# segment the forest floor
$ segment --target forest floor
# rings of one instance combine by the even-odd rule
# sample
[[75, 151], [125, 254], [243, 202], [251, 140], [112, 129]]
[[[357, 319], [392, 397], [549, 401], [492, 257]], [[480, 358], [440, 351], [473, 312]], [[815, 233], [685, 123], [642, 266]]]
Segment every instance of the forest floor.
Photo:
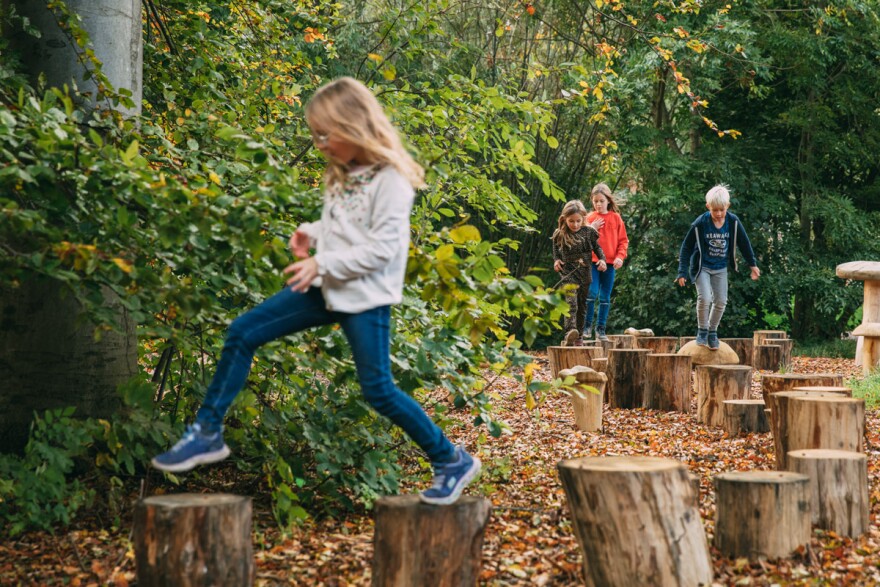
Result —
[[[769, 433], [729, 439], [722, 430], [703, 426], [691, 415], [641, 410], [606, 409], [602, 433], [582, 433], [575, 430], [568, 397], [548, 397], [534, 412], [526, 409], [521, 384], [513, 380], [494, 383], [496, 389], [505, 399], [496, 405], [500, 417], [509, 424], [512, 433], [495, 439], [470, 425], [470, 417], [461, 413], [460, 424], [447, 431], [451, 438], [477, 451], [484, 464], [484, 472], [467, 493], [485, 495], [494, 505], [484, 541], [481, 586], [532, 585], [583, 585], [582, 560], [555, 465], [561, 460], [583, 456], [632, 455], [665, 457], [682, 461], [701, 481], [700, 509], [710, 546], [714, 529], [713, 475], [731, 470], [774, 469], [773, 441]], [[866, 426], [872, 526], [867, 534], [855, 540], [814, 529], [811, 542], [789, 558], [751, 563], [744, 559], [725, 559], [711, 547], [715, 585], [880, 585], [880, 440], [877, 409], [868, 409]], [[373, 526], [369, 512], [340, 519], [308, 522], [284, 537], [274, 528], [270, 512], [255, 508], [256, 585], [360, 586], [370, 584]], [[0, 585], [135, 586], [136, 582], [129, 524], [114, 532], [84, 521], [63, 534], [29, 533], [0, 545]], [[795, 357], [791, 371], [802, 373], [835, 372], [860, 379], [861, 373], [852, 360]], [[752, 396], [760, 397], [760, 372], [755, 373]], [[544, 367], [538, 377], [549, 378], [543, 354], [537, 354]], [[201, 486], [201, 491], [227, 491], [227, 487]], [[424, 487], [407, 485], [402, 492], [415, 492]]]

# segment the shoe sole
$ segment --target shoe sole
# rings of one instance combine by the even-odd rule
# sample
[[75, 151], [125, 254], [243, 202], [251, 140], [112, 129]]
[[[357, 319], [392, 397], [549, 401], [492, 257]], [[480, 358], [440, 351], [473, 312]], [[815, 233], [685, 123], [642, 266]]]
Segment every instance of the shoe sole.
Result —
[[151, 465], [155, 468], [162, 471], [175, 473], [188, 471], [201, 464], [209, 464], [221, 461], [228, 457], [231, 452], [228, 446], [224, 444], [223, 448], [217, 451], [195, 455], [184, 461], [173, 464], [164, 464], [157, 462], [155, 458], [151, 460]]
[[450, 505], [456, 502], [459, 498], [465, 487], [477, 476], [481, 469], [481, 462], [477, 457], [472, 457], [474, 463], [470, 470], [462, 477], [450, 495], [444, 498], [433, 498], [427, 497], [420, 493], [419, 495], [421, 502], [433, 505]]

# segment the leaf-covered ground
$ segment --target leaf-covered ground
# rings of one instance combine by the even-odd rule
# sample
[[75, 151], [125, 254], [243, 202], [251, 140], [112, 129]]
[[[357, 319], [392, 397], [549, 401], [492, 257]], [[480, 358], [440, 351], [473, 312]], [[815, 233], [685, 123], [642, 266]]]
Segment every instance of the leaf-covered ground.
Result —
[[[483, 476], [469, 491], [487, 496], [493, 503], [492, 517], [484, 540], [482, 585], [581, 585], [581, 556], [573, 532], [555, 466], [561, 459], [597, 455], [639, 455], [667, 457], [683, 461], [701, 480], [701, 511], [710, 545], [715, 522], [711, 477], [725, 471], [775, 468], [770, 433], [730, 439], [720, 430], [699, 425], [693, 416], [640, 410], [606, 410], [603, 433], [581, 433], [575, 430], [567, 397], [550, 397], [534, 412], [527, 412], [519, 384], [513, 380], [494, 383], [504, 399], [498, 407], [514, 433], [498, 438], [480, 437], [479, 455], [485, 464]], [[871, 531], [855, 541], [815, 529], [810, 546], [788, 559], [749, 564], [746, 560], [723, 559], [712, 549], [716, 585], [880, 585], [880, 483], [878, 476], [878, 411], [868, 410], [867, 441], [871, 503]], [[372, 521], [369, 515], [310, 523], [284, 538], [275, 531], [267, 511], [256, 510], [257, 585], [369, 585], [372, 550]], [[0, 545], [0, 585], [135, 585], [134, 561], [128, 529], [115, 533], [101, 529], [100, 520], [91, 519], [69, 532], [55, 535], [32, 533]], [[793, 372], [838, 372], [848, 377], [861, 375], [851, 360], [794, 358]], [[474, 449], [481, 431], [471, 427], [465, 414], [461, 414], [462, 425], [449, 430], [451, 438]], [[204, 491], [230, 491], [226, 484], [199, 488]], [[760, 374], [756, 373], [753, 394], [758, 397]], [[540, 376], [547, 377], [546, 362], [538, 356], [544, 367]], [[411, 486], [404, 491], [416, 491], [421, 487]]]

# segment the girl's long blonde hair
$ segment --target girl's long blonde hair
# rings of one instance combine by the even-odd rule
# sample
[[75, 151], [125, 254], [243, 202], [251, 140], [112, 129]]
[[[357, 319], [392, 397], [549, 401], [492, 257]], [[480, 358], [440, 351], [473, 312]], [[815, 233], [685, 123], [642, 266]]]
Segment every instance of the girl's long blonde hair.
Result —
[[[363, 148], [368, 164], [388, 164], [393, 166], [416, 188], [424, 187], [424, 169], [418, 164], [404, 147], [397, 131], [391, 123], [375, 96], [364, 84], [350, 77], [341, 77], [319, 88], [308, 102], [305, 111], [306, 121], [311, 129], [320, 129], [338, 139]], [[324, 176], [325, 184], [330, 187], [343, 181], [346, 174], [345, 166], [329, 159]]]
[[619, 213], [619, 209], [613, 197], [610, 189], [608, 185], [604, 183], [598, 183], [591, 189], [591, 200], [593, 195], [600, 194], [606, 197], [608, 201], [608, 211]]
[[583, 203], [579, 200], [571, 200], [566, 203], [558, 220], [558, 226], [551, 237], [554, 243], [561, 248], [570, 247], [575, 244], [576, 240], [575, 233], [571, 232], [565, 221], [567, 217], [575, 214], [579, 214], [586, 217], [587, 211]]

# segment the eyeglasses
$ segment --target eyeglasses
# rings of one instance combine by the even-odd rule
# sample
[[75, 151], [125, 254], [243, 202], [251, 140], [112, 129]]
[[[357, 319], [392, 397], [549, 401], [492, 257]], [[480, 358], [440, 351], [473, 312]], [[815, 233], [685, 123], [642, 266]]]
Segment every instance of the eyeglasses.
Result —
[[326, 133], [312, 133], [311, 137], [313, 144], [318, 145], [322, 145], [327, 144], [330, 138], [330, 135]]

